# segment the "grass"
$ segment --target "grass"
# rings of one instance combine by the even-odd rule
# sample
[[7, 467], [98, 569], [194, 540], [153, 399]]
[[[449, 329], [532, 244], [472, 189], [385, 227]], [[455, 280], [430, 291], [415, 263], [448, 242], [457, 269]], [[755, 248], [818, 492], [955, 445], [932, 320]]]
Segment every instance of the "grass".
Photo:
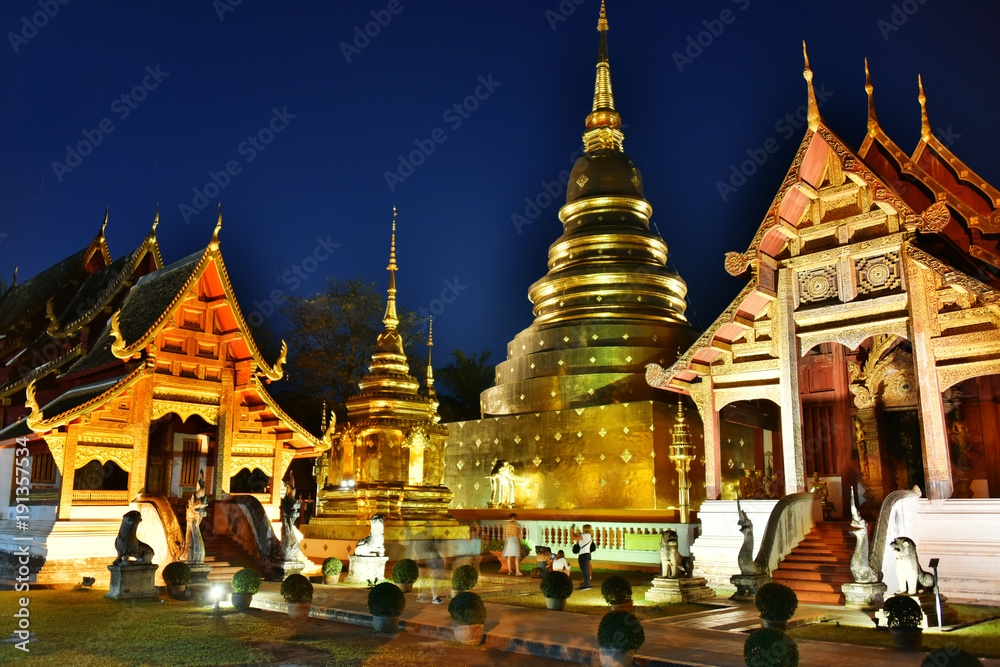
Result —
[[[924, 631], [923, 636], [923, 650], [928, 651], [949, 646], [957, 646], [979, 657], [1000, 658], [1000, 619], [976, 624], [950, 632]], [[796, 640], [803, 639], [876, 647], [892, 648], [893, 644], [889, 633], [886, 629], [827, 623], [818, 623], [790, 629], [788, 634]], [[976, 620], [987, 617], [1000, 615], [1000, 608], [953, 605], [962, 621]]]

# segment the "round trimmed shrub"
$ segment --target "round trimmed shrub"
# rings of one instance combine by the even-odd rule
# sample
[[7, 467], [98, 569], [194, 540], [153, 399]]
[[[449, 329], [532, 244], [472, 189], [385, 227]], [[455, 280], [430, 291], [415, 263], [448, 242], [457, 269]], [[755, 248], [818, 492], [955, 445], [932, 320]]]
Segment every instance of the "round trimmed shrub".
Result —
[[382, 582], [370, 589], [368, 596], [368, 604], [369, 612], [374, 616], [400, 616], [405, 608], [406, 602], [404, 593], [394, 584], [390, 582]]
[[498, 539], [493, 539], [485, 543], [484, 548], [486, 552], [502, 552], [504, 548], [504, 542]]
[[163, 571], [162, 576], [166, 584], [172, 586], [182, 586], [186, 585], [190, 582], [191, 574], [190, 568], [185, 562], [178, 561], [172, 562], [165, 566]]
[[624, 611], [612, 611], [604, 615], [600, 623], [598, 631], [598, 647], [603, 648], [615, 649], [623, 651], [635, 651], [645, 643], [645, 635], [641, 622], [634, 614]]
[[605, 580], [601, 587], [601, 593], [606, 602], [612, 606], [624, 604], [633, 601], [632, 588], [628, 581], [619, 575], [612, 575]]
[[485, 622], [486, 616], [486, 608], [480, 596], [473, 592], [465, 591], [455, 596], [450, 602], [448, 608], [449, 613], [453, 621], [458, 625], [481, 625]]
[[752, 631], [746, 640], [744, 646], [744, 656], [745, 664], [749, 667], [797, 667], [799, 663], [799, 653], [796, 643], [784, 632], [775, 628], [765, 628]]
[[923, 612], [916, 601], [906, 595], [895, 595], [885, 601], [883, 609], [887, 618], [887, 627], [905, 630], [914, 630], [920, 627], [923, 617]]
[[322, 567], [322, 573], [324, 577], [330, 577], [340, 575], [343, 570], [343, 563], [339, 558], [333, 557], [324, 559]]
[[404, 559], [395, 563], [392, 570], [392, 581], [398, 584], [411, 584], [417, 581], [419, 574], [419, 568], [416, 562], [411, 559]]
[[541, 580], [540, 587], [543, 596], [547, 598], [566, 599], [572, 595], [573, 587], [570, 577], [563, 572], [553, 571], [544, 575]]
[[478, 572], [470, 565], [464, 565], [459, 567], [453, 572], [452, 579], [452, 588], [459, 591], [467, 591], [473, 588], [478, 583]]
[[249, 568], [243, 568], [234, 574], [231, 580], [232, 593], [253, 595], [259, 592], [262, 582], [262, 576], [254, 570]]
[[313, 595], [313, 586], [306, 577], [300, 574], [293, 574], [285, 578], [281, 585], [281, 594], [287, 603], [308, 603], [312, 601]]
[[532, 550], [530, 543], [526, 539], [522, 539], [520, 543], [522, 554], [526, 552], [530, 554]]
[[755, 598], [755, 604], [762, 618], [772, 621], [788, 621], [794, 614], [798, 605], [797, 597], [793, 590], [783, 584], [772, 582], [763, 585], [759, 588]]
[[976, 657], [952, 644], [948, 646], [939, 648], [929, 653], [921, 663], [921, 667], [983, 667], [983, 663]]

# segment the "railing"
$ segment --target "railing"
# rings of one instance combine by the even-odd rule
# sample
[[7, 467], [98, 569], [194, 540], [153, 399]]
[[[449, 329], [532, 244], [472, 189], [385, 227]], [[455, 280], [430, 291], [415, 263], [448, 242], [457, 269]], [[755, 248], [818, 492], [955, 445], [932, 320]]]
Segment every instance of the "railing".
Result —
[[144, 495], [137, 496], [137, 502], [149, 504], [156, 512], [163, 526], [165, 541], [172, 561], [185, 560], [185, 537], [180, 530], [176, 515], [167, 498], [163, 496]]
[[[891, 541], [900, 536], [906, 536], [908, 532], [907, 528], [916, 516], [916, 501], [921, 494], [918, 488], [912, 490], [898, 490], [887, 494], [883, 501], [871, 539], [871, 552], [868, 560], [871, 568], [877, 572], [881, 581], [885, 572], [885, 549]], [[891, 560], [895, 560], [894, 555]]]
[[[657, 539], [650, 542], [656, 546], [646, 549], [626, 548], [626, 536], [657, 536], [671, 528], [679, 531], [681, 553], [688, 553], [687, 536], [681, 534], [683, 529], [678, 530], [678, 524], [651, 523], [603, 522], [590, 521], [596, 549], [595, 560], [602, 561], [659, 564], [659, 544]], [[532, 546], [542, 545], [550, 547], [555, 552], [562, 549], [569, 555], [575, 541], [571, 537], [573, 522], [519, 520], [522, 527], [522, 539], [526, 539]], [[482, 521], [480, 534], [484, 541], [495, 540], [504, 541], [503, 531], [506, 521]], [[580, 530], [582, 524], [575, 523], [576, 530]]]
[[130, 492], [127, 490], [73, 490], [73, 502], [98, 502], [110, 504], [129, 504], [130, 498]]
[[822, 519], [821, 503], [818, 496], [812, 493], [797, 493], [788, 495], [780, 499], [772, 511], [767, 523], [764, 536], [755, 562], [761, 571], [769, 573], [776, 569], [779, 563], [812, 529], [817, 521]]
[[213, 503], [213, 527], [217, 535], [231, 535], [236, 542], [254, 558], [262, 572], [269, 572], [272, 560], [282, 558], [281, 546], [263, 507], [254, 494], [235, 494], [225, 499]]

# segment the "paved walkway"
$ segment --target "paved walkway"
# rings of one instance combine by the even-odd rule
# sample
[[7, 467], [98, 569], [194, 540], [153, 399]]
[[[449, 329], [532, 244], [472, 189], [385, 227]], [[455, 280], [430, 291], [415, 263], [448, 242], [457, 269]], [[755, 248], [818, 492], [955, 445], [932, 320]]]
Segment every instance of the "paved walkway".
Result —
[[[756, 626], [755, 613], [744, 605], [728, 605], [705, 613], [643, 621], [646, 643], [636, 654], [636, 664], [651, 667], [744, 667], [743, 650], [746, 635], [734, 630]], [[600, 664], [596, 636], [601, 616], [515, 607], [490, 602], [488, 593], [497, 586], [487, 580], [482, 583], [487, 612], [485, 644], [489, 647], [585, 664]], [[924, 654], [805, 640], [798, 640], [802, 666], [855, 665], [870, 667], [898, 667], [921, 664]], [[360, 625], [371, 625], [371, 618], [367, 610], [367, 588], [316, 585], [311, 616]], [[401, 618], [400, 630], [446, 641], [455, 639], [446, 604], [436, 605], [416, 601], [416, 595], [410, 592], [407, 596], [407, 606]], [[266, 581], [259, 594], [254, 597], [253, 607], [284, 612], [286, 606], [280, 595], [280, 584]], [[800, 609], [793, 621], [807, 620], [818, 615], [831, 617], [842, 612], [838, 608], [807, 606]], [[985, 667], [1000, 667], [999, 660], [983, 660]]]

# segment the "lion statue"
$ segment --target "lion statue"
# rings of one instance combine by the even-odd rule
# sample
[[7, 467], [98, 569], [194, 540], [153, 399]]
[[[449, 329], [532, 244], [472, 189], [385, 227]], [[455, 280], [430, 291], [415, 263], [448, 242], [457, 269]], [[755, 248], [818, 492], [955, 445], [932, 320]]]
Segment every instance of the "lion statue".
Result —
[[900, 588], [897, 594], [904, 595], [915, 595], [922, 591], [932, 591], [935, 584], [935, 579], [933, 574], [922, 569], [919, 563], [915, 544], [912, 539], [905, 537], [899, 537], [890, 542], [890, 547], [897, 552], [895, 568]]
[[371, 531], [370, 535], [360, 540], [357, 544], [354, 555], [359, 556], [384, 556], [385, 551], [384, 536], [384, 524], [383, 517], [379, 514], [375, 514], [370, 518]]
[[693, 557], [681, 555], [678, 548], [678, 536], [676, 531], [668, 530], [661, 534], [660, 552], [661, 572], [661, 577], [674, 579], [679, 578], [691, 578], [693, 571]]
[[117, 557], [111, 565], [118, 566], [131, 564], [130, 557], [134, 557], [138, 563], [150, 563], [154, 555], [153, 549], [147, 544], [138, 540], [137, 535], [138, 526], [142, 519], [139, 511], [133, 510], [125, 514], [117, 537], [115, 541], [115, 546], [117, 553]]

